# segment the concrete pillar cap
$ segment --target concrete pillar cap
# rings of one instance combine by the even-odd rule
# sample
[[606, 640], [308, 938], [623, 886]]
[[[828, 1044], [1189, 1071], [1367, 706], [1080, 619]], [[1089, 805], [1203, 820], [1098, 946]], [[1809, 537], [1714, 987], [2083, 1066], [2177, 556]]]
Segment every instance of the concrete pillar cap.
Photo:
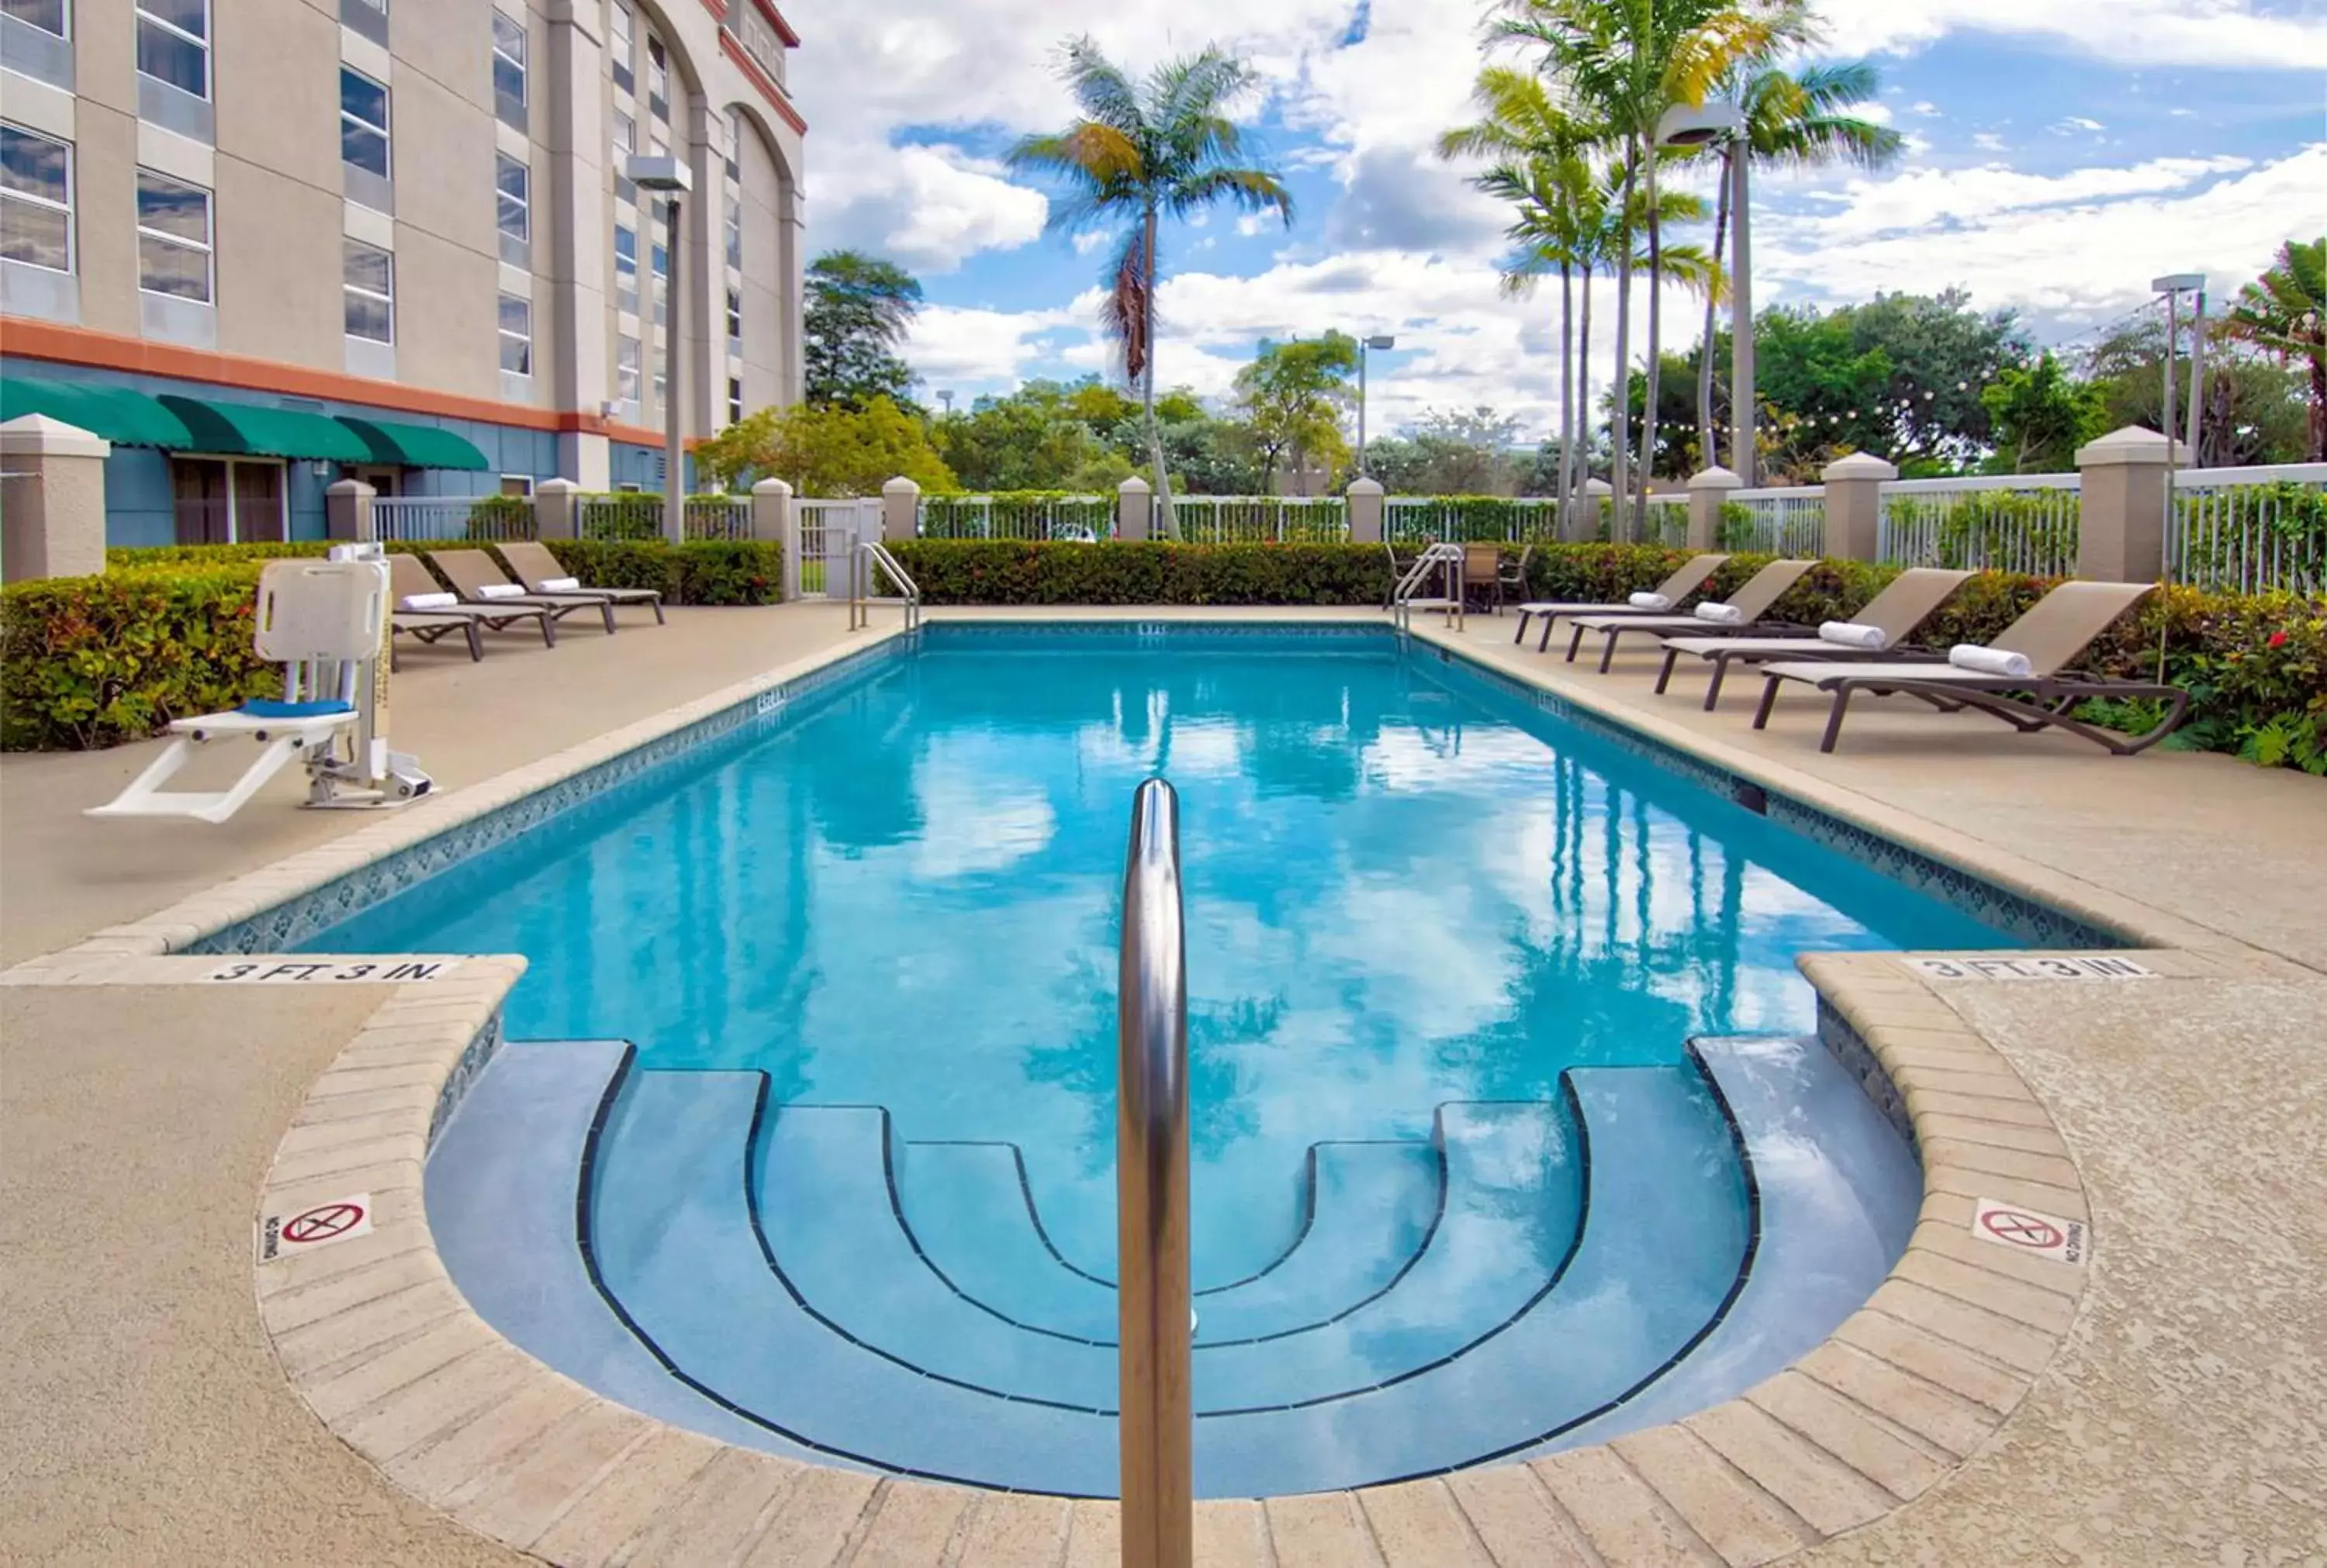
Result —
[[793, 487], [787, 481], [780, 478], [771, 477], [756, 481], [752, 488], [752, 493], [755, 496], [765, 496], [780, 498], [790, 496], [793, 492]]
[[324, 489], [327, 496], [374, 497], [377, 493], [375, 487], [364, 481], [352, 478], [343, 478], [332, 482]]
[[1613, 486], [1607, 481], [1594, 478], [1585, 480], [1581, 488], [1581, 492], [1586, 496], [1598, 497], [1606, 497], [1613, 494]]
[[1378, 481], [1369, 476], [1361, 476], [1350, 483], [1347, 493], [1353, 495], [1362, 494], [1378, 496], [1386, 493], [1383, 485]]
[[922, 488], [917, 482], [906, 476], [897, 476], [884, 482], [882, 488], [883, 495], [919, 495]]
[[551, 477], [538, 481], [535, 486], [536, 496], [546, 494], [556, 496], [570, 495], [579, 493], [582, 488], [576, 481], [562, 477]]
[[2182, 443], [2170, 442], [2161, 434], [2138, 425], [2123, 427], [2096, 439], [2077, 450], [2074, 460], [2079, 468], [2134, 464], [2165, 465], [2169, 460], [2169, 448]]
[[1821, 471], [1821, 479], [1829, 482], [1839, 481], [1892, 481], [1898, 478], [1899, 471], [1895, 465], [1871, 453], [1855, 453], [1831, 462]]
[[30, 413], [0, 424], [0, 451], [24, 456], [76, 456], [103, 458], [110, 454], [111, 443], [84, 429], [46, 415]]
[[1742, 488], [1743, 481], [1739, 474], [1715, 464], [1695, 474], [1687, 481], [1690, 490], [1724, 490]]
[[1134, 474], [1121, 481], [1117, 487], [1118, 492], [1124, 494], [1144, 494], [1152, 492], [1152, 487], [1145, 479]]

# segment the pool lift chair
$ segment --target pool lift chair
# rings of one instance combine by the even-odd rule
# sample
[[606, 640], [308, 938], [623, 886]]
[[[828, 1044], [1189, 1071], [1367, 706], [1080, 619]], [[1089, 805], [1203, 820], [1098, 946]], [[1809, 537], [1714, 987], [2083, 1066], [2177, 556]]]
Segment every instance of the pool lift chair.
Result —
[[[329, 558], [269, 562], [262, 572], [255, 608], [255, 649], [263, 659], [284, 664], [284, 698], [249, 700], [235, 710], [172, 721], [173, 743], [112, 801], [84, 811], [91, 817], [177, 817], [219, 824], [229, 818], [294, 757], [303, 760], [311, 781], [306, 806], [318, 808], [375, 808], [399, 806], [429, 792], [433, 783], [411, 755], [388, 750], [387, 701], [390, 602], [388, 565], [378, 544], [335, 546]], [[253, 739], [263, 749], [230, 788], [222, 791], [170, 791], [162, 787], [185, 766], [199, 747], [230, 737]]]

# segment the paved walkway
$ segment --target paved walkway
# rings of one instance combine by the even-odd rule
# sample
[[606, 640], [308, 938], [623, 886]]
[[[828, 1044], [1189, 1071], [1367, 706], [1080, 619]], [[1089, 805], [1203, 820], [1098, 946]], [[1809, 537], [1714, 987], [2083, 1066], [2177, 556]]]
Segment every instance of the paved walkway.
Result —
[[[2107, 757], [2064, 737], [2018, 737], [1988, 722], [1859, 705], [1836, 757], [1817, 754], [1811, 702], [1790, 704], [1766, 736], [1749, 730], [1751, 681], [1708, 718], [1687, 695], [1656, 700], [1634, 660], [1606, 678], [1509, 649], [1509, 621], [1472, 618], [1465, 648], [1726, 753], [1731, 766], [1826, 793], [1930, 847], [1990, 862], [2207, 955], [2178, 977], [2122, 985], [1952, 985], [1940, 1001], [1999, 1049], [2049, 1106], [2091, 1199], [2095, 1245], [2089, 1287], [2063, 1348], [1997, 1434], [1920, 1500], [1798, 1559], [1847, 1563], [2257, 1563], [2327, 1562], [2327, 783], [2201, 756]], [[379, 999], [369, 986], [308, 994], [14, 986], [0, 990], [0, 1310], [9, 1352], [0, 1362], [0, 1561], [490, 1563], [513, 1557], [407, 1499], [316, 1423], [284, 1385], [252, 1309], [248, 1230], [266, 1162], [303, 1091]], [[481, 667], [416, 656], [397, 686], [399, 734], [448, 788], [477, 780], [844, 639], [839, 610], [676, 611], [671, 627], [568, 636], [554, 652], [503, 642]], [[12, 961], [138, 915], [368, 820], [292, 810], [290, 782], [227, 827], [88, 821], [76, 814], [142, 765], [136, 747], [108, 754], [0, 760], [0, 954]], [[1414, 1518], [1326, 1498], [1209, 1513], [1206, 1559], [1257, 1564], [1489, 1562], [1489, 1471], [1418, 1556]], [[1105, 1518], [1057, 1507], [1010, 1553], [986, 1537], [1028, 1510], [970, 1501], [915, 1525], [888, 1488], [854, 1493], [815, 1563], [1105, 1561]], [[1710, 1562], [1704, 1541], [1652, 1507], [1630, 1555], [1597, 1543], [1612, 1561]]]

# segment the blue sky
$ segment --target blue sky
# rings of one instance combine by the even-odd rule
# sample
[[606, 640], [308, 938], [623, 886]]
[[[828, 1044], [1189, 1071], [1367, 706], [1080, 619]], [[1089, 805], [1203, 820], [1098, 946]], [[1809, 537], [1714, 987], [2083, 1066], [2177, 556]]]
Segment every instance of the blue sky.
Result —
[[[1085, 20], [1040, 0], [799, 0], [785, 8], [805, 40], [792, 71], [808, 117], [810, 248], [852, 246], [893, 257], [921, 277], [930, 302], [908, 350], [927, 395], [950, 388], [963, 400], [1035, 375], [1070, 377], [1107, 368], [1094, 315], [1106, 247], [1045, 234], [1044, 192], [1009, 175], [999, 157], [1020, 133], [1064, 125], [1072, 112], [1051, 70], [1062, 35], [1086, 24], [1115, 59], [1138, 65], [1219, 39], [1253, 60], [1265, 83], [1245, 117], [1296, 197], [1295, 226], [1240, 224], [1230, 211], [1167, 236], [1159, 374], [1218, 397], [1260, 339], [1341, 330], [1397, 332], [1400, 348], [1375, 360], [1374, 423], [1386, 429], [1429, 406], [1496, 406], [1540, 433], [1556, 419], [1553, 297], [1506, 302], [1495, 287], [1502, 213], [1428, 152], [1439, 131], [1467, 117], [1480, 0], [1122, 0]], [[1829, 57], [1872, 60], [1884, 82], [1875, 112], [1909, 136], [1909, 154], [1892, 170], [1760, 177], [1754, 199], [1756, 303], [1840, 303], [1887, 288], [1968, 287], [1977, 305], [2017, 308], [2044, 341], [2072, 341], [2142, 303], [2148, 278], [2166, 271], [2208, 271], [2220, 296], [2265, 265], [2279, 239], [2327, 229], [2327, 6], [2276, 0], [1826, 0]], [[1613, 292], [1596, 295], [1595, 380], [1606, 385]], [[1674, 294], [1666, 303], [1671, 341], [1692, 337], [1702, 309]]]

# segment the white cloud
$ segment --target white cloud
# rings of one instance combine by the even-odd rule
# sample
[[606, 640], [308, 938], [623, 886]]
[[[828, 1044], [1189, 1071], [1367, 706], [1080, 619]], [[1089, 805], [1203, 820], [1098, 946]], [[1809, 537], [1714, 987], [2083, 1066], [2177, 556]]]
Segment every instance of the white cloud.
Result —
[[2057, 134], [2069, 134], [2077, 132], [2099, 133], [2107, 128], [2103, 123], [2088, 117], [2069, 115], [2056, 123], [2050, 128]]
[[1927, 100], [1917, 102], [1911, 106], [1911, 111], [1918, 115], [1931, 117], [1944, 117], [1943, 113], [1936, 104]]
[[1776, 217], [1768, 221], [1772, 231], [1820, 246], [1853, 243], [1879, 235], [1950, 231], [2007, 213], [2182, 191], [2209, 177], [2251, 168], [2249, 159], [2219, 154], [2211, 157], [2168, 157], [2124, 167], [2093, 166], [2053, 175], [2026, 173], [1996, 163], [1972, 168], [1911, 167], [1892, 176], [1853, 175], [1836, 187], [1808, 192], [1808, 199], [1834, 210], [1810, 219]]
[[2005, 138], [1997, 133], [1984, 131], [1975, 133], [1971, 139], [1974, 145], [1981, 150], [2000, 152], [2005, 150], [2007, 145]]
[[2121, 64], [2313, 70], [2327, 66], [2327, 16], [2266, 14], [2253, 0], [1826, 0], [1819, 9], [1830, 23], [1830, 46], [1842, 55], [1911, 51], [1955, 32], [1977, 32], [2068, 47], [2080, 53]]
[[848, 246], [874, 250], [921, 273], [945, 273], [979, 250], [1012, 248], [1040, 237], [1050, 209], [1042, 193], [1010, 182], [1000, 164], [969, 156], [956, 146], [918, 145], [883, 150], [870, 156], [863, 147], [843, 151], [860, 161], [854, 171], [830, 173], [815, 189], [838, 194], [812, 208], [818, 248]]
[[1061, 328], [1096, 325], [1095, 319], [1079, 316], [1073, 309], [1010, 312], [937, 304], [925, 307], [915, 319], [904, 355], [929, 387], [953, 387], [967, 396], [1015, 383], [1047, 350], [1037, 339]]

